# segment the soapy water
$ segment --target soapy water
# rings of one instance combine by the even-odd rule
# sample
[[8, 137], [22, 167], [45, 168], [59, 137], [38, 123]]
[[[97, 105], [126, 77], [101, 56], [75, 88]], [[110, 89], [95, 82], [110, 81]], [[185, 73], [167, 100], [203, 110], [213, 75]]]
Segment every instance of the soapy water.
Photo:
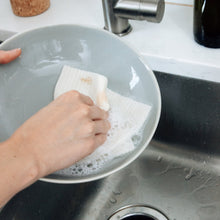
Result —
[[[141, 139], [141, 135], [135, 135], [133, 139], [131, 139], [135, 141], [133, 143], [134, 149], [128, 152], [124, 153], [115, 157], [113, 154], [107, 153], [104, 154], [99, 156], [100, 157], [94, 160], [86, 160], [86, 158], [83, 160], [76, 163], [68, 168], [55, 172], [58, 174], [64, 175], [81, 176], [85, 176], [98, 173], [98, 172], [102, 170], [105, 165], [113, 160], [126, 155], [127, 154], [131, 153], [138, 145], [138, 144], [142, 138]], [[129, 139], [121, 144], [121, 147], [125, 147], [130, 145], [131, 143]]]
[[[111, 124], [111, 128], [108, 133], [106, 143], [98, 148], [95, 152], [84, 159], [67, 168], [56, 172], [56, 174], [64, 175], [79, 176], [85, 176], [98, 173], [100, 171], [109, 163], [114, 160], [127, 155], [133, 152], [140, 144], [142, 140], [142, 135], [145, 123], [143, 125], [138, 131], [131, 127], [132, 125], [128, 120], [124, 121], [116, 114], [110, 110], [109, 113], [109, 120]], [[105, 145], [108, 146], [112, 138], [120, 134], [119, 130], [125, 131], [129, 131], [130, 135], [123, 140], [121, 140], [117, 143], [115, 143], [115, 147], [109, 151], [105, 149]]]

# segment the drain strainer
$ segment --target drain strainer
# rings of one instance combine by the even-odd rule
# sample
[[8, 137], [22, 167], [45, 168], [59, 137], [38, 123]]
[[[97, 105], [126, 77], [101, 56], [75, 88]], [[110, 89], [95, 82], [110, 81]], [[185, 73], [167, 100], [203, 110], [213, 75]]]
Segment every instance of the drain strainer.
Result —
[[121, 208], [108, 218], [108, 220], [168, 220], [168, 218], [166, 216], [156, 209], [148, 206], [142, 205], [131, 205], [129, 206], [128, 206]]

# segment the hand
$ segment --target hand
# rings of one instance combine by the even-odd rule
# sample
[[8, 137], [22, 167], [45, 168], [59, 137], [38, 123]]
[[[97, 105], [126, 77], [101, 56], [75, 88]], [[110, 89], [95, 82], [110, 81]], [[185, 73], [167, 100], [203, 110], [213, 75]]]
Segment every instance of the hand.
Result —
[[38, 177], [42, 177], [57, 170], [65, 168], [73, 164], [91, 153], [99, 146], [105, 142], [110, 125], [107, 120], [108, 116], [108, 113], [95, 106], [90, 98], [81, 94], [76, 91], [71, 91], [64, 94], [59, 97], [28, 120], [17, 130], [11, 138], [14, 148], [14, 155], [18, 158], [29, 157], [34, 161], [38, 169]]
[[[0, 182], [0, 208], [12, 197], [18, 192], [31, 184], [41, 177], [69, 166], [90, 154], [99, 146], [105, 142], [110, 125], [107, 120], [108, 113], [95, 106], [90, 98], [81, 94], [76, 91], [71, 91], [62, 95], [41, 110], [29, 119], [19, 128], [15, 132], [9, 139], [4, 142], [0, 143], [0, 171], [1, 175]], [[0, 51], [0, 64], [8, 63], [18, 57], [21, 53], [21, 48], [9, 51]]]
[[19, 55], [20, 57], [21, 51], [21, 50], [19, 47], [18, 49], [14, 49], [9, 51], [6, 51], [0, 50], [0, 64], [5, 64], [10, 62], [17, 58]]

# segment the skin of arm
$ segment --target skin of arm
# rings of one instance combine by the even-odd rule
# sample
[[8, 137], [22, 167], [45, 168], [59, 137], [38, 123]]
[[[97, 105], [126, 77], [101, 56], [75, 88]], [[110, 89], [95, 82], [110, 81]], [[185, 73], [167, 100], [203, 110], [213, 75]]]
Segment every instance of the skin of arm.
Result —
[[[0, 207], [6, 204], [14, 195], [40, 178], [45, 176], [60, 169], [66, 168], [90, 154], [99, 146], [105, 142], [110, 125], [107, 119], [108, 113], [95, 106], [92, 100], [88, 97], [83, 95], [76, 91], [69, 91], [56, 99], [47, 106], [43, 108], [30, 118], [20, 127], [16, 131], [9, 139], [4, 142], [0, 143], [0, 171], [1, 175], [0, 182]], [[10, 61], [4, 60], [3, 64]], [[2, 61], [0, 54], [0, 62]], [[17, 51], [18, 56], [19, 52]]]

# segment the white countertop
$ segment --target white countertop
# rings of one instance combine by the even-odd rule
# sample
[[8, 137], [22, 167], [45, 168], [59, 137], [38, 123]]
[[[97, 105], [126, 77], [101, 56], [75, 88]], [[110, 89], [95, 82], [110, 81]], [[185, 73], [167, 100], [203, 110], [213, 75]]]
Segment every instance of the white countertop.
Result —
[[[220, 49], [211, 49], [198, 45], [193, 39], [193, 13], [192, 0], [171, 0], [166, 3], [165, 16], [160, 24], [151, 23], [144, 21], [130, 21], [133, 28], [132, 32], [126, 36], [120, 38], [127, 42], [141, 54], [152, 69], [165, 72], [220, 82]], [[13, 14], [9, 1], [3, 0], [0, 3], [0, 40], [5, 40], [16, 32], [20, 32], [37, 27], [56, 24], [71, 23], [76, 24], [91, 25], [103, 29], [104, 23], [101, 0], [67, 0], [63, 1], [57, 0], [51, 0], [51, 6], [47, 11], [40, 15], [32, 17], [18, 17]], [[186, 3], [189, 5], [174, 5], [168, 2]]]

